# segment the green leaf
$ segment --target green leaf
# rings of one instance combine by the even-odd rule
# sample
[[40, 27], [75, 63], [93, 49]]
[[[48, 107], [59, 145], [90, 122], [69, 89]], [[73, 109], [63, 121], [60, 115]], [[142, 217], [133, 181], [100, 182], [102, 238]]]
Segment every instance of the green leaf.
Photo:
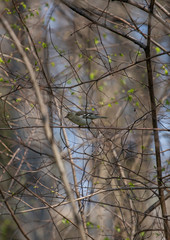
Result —
[[128, 93], [134, 93], [135, 90], [134, 89], [130, 89], [129, 91], [128, 89]]
[[0, 63], [4, 63], [3, 64], [5, 63], [1, 57], [0, 58]]
[[91, 72], [89, 78], [90, 76], [90, 80], [94, 80], [95, 76], [95, 73], [93, 72]]
[[137, 55], [140, 56], [142, 55], [140, 51], [137, 51]]
[[16, 101], [17, 102], [21, 102], [22, 99], [21, 98], [17, 98]]
[[111, 57], [109, 55], [108, 57], [109, 63], [113, 62], [112, 61]]
[[165, 105], [170, 105], [170, 102], [167, 98], [165, 101]]
[[140, 235], [142, 238], [145, 234], [145, 232], [141, 232]]
[[165, 75], [168, 75], [168, 71], [165, 67], [164, 73], [165, 71]]
[[120, 233], [121, 231], [120, 227], [116, 226], [115, 229], [116, 227], [116, 231]]
[[156, 52], [157, 54], [161, 52], [161, 49], [159, 47], [155, 47]]
[[57, 20], [53, 17], [50, 17], [50, 20], [54, 22], [55, 21]]
[[92, 222], [88, 222], [87, 221], [86, 226], [89, 227], [93, 228], [94, 226]]
[[68, 81], [67, 79], [67, 84], [71, 84], [72, 82], [72, 80], [70, 78]]
[[128, 95], [128, 96], [127, 100], [131, 102], [133, 98], [133, 96], [132, 95]]
[[66, 219], [62, 219], [62, 223], [65, 224], [69, 224], [69, 220]]
[[20, 5], [23, 6], [24, 9], [28, 8], [27, 7], [25, 3], [23, 2], [21, 2]]
[[102, 92], [104, 87], [103, 86], [99, 86], [98, 89]]
[[96, 45], [100, 43], [101, 42], [97, 39], [99, 38], [95, 38], [94, 40], [95, 44]]
[[135, 185], [131, 182], [128, 183], [130, 187], [135, 187]]
[[103, 106], [105, 104], [103, 103], [105, 102], [101, 101], [98, 103]]
[[44, 48], [48, 47], [47, 46], [47, 45], [44, 41], [42, 44], [43, 49]]
[[108, 107], [112, 107], [112, 106], [109, 102]]
[[90, 62], [93, 58], [93, 56], [89, 56], [88, 59]]
[[139, 107], [139, 103], [138, 101], [134, 104], [138, 107]]
[[126, 85], [126, 81], [123, 77], [123, 80], [121, 77], [120, 81], [122, 85]]
[[54, 67], [55, 67], [55, 62], [51, 62], [51, 66]]

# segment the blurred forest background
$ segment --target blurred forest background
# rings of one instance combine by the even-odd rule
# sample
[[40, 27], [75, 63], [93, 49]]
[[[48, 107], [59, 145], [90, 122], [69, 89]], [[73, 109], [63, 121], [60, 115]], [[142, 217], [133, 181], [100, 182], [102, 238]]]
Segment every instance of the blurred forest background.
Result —
[[[119, 0], [115, 1], [105, 0], [69, 0], [39, 1], [0, 0], [0, 166], [0, 196], [1, 200], [0, 223], [0, 240], [42, 239], [75, 240], [81, 239], [110, 240], [170, 240], [170, 119], [169, 73], [170, 69], [170, 0]], [[94, 120], [90, 126], [80, 127], [65, 118], [68, 112], [80, 110], [92, 111], [108, 118]]]

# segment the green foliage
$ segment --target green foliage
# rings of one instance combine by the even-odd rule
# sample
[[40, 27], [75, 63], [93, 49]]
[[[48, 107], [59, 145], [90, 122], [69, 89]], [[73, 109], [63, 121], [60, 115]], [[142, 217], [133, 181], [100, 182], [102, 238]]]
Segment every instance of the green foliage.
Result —
[[167, 64], [165, 64], [161, 67], [164, 71], [165, 75], [169, 75], [168, 74]]
[[121, 231], [121, 228], [118, 226], [115, 227], [115, 228], [118, 233], [122, 232]]
[[19, 25], [15, 24], [11, 24], [11, 26], [14, 30], [18, 29], [17, 30], [21, 31], [21, 27]]
[[168, 75], [168, 69], [165, 68], [164, 72], [165, 70], [165, 75]]
[[141, 51], [136, 51], [137, 55], [140, 56], [142, 55]]
[[94, 227], [93, 223], [88, 221], [86, 224], [86, 226], [90, 228], [94, 228]]
[[102, 92], [104, 88], [105, 87], [101, 85], [98, 87], [99, 91], [101, 91]]
[[145, 233], [144, 231], [139, 234], [141, 235], [139, 236], [144, 237]]
[[120, 81], [121, 85], [125, 86], [126, 84], [126, 79], [125, 78], [121, 78]]
[[108, 57], [109, 63], [113, 62], [112, 61], [111, 57], [109, 55]]
[[62, 219], [62, 223], [68, 225], [70, 223], [69, 220], [68, 220], [64, 218]]
[[12, 14], [11, 10], [7, 8], [4, 9], [8, 15]]
[[55, 62], [52, 62], [50, 63], [52, 67], [55, 67]]
[[1, 57], [0, 58], [0, 63], [4, 64], [5, 63]]
[[54, 22], [57, 20], [53, 17], [50, 17], [50, 20]]
[[34, 11], [36, 12], [37, 16], [39, 16], [39, 11], [38, 10]]
[[98, 45], [100, 42], [98, 38], [95, 38], [94, 41], [95, 45]]
[[159, 47], [155, 47], [156, 52], [158, 55], [161, 51], [161, 50]]
[[68, 81], [67, 79], [67, 84], [71, 84], [72, 82], [72, 80], [70, 78]]
[[128, 95], [127, 99], [130, 103], [132, 101], [133, 97], [132, 95]]
[[89, 56], [88, 59], [90, 62], [93, 58], [93, 56]]
[[139, 107], [139, 103], [138, 101], [134, 104], [138, 107]]
[[130, 89], [129, 91], [128, 89], [128, 93], [134, 93], [135, 90], [134, 89]]
[[21, 102], [22, 99], [21, 98], [17, 98], [16, 101], [17, 102]]
[[11, 219], [6, 217], [5, 219], [1, 218], [0, 219], [1, 224], [0, 225], [0, 232], [1, 240], [4, 240], [11, 239], [11, 237], [13, 233], [14, 232], [16, 227], [15, 227], [14, 223]]
[[128, 183], [130, 187], [135, 187], [135, 185], [131, 182]]
[[31, 103], [30, 105], [33, 109], [34, 106], [35, 105]]
[[25, 10], [27, 8], [26, 4], [23, 2], [21, 2], [20, 4]]
[[44, 42], [42, 42], [42, 47], [45, 48], [47, 47], [47, 44]]
[[93, 72], [91, 72], [89, 76], [90, 80], [94, 80], [95, 76], [95, 73]]
[[165, 101], [165, 105], [170, 105], [170, 102], [167, 98]]

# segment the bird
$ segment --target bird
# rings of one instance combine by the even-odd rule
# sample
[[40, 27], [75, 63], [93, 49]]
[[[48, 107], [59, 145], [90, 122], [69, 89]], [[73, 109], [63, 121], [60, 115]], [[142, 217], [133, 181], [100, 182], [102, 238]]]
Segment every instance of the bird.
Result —
[[66, 118], [70, 120], [72, 122], [76, 124], [80, 127], [81, 126], [89, 126], [93, 120], [97, 119], [101, 119], [101, 118], [105, 119], [108, 118], [104, 116], [100, 116], [99, 114], [92, 113], [94, 112], [89, 112], [81, 110], [82, 111], [73, 112], [75, 111], [69, 112], [68, 113], [65, 117]]

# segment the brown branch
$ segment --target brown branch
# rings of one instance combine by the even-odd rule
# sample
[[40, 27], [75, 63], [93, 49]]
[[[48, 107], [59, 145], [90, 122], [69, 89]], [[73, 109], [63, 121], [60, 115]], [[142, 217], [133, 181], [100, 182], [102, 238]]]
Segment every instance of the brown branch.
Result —
[[3, 199], [3, 201], [5, 204], [7, 208], [10, 213], [11, 216], [18, 227], [20, 231], [25, 238], [25, 239], [30, 240], [30, 239], [24, 231], [18, 220], [13, 212], [13, 211], [10, 206], [6, 200], [4, 195], [1, 189], [0, 188], [0, 192]]
[[[147, 46], [145, 50], [146, 58], [148, 58], [148, 60], [146, 60], [147, 69], [148, 77], [148, 84], [150, 100], [151, 104], [152, 118], [152, 122], [153, 128], [158, 128], [157, 119], [156, 104], [155, 99], [154, 86], [152, 68], [152, 63], [150, 58], [151, 54], [151, 40], [152, 20], [152, 15], [155, 2], [155, 0], [151, 0], [150, 7], [150, 12], [148, 22], [148, 33]], [[157, 179], [159, 191], [159, 197], [162, 213], [164, 225], [164, 231], [166, 240], [170, 240], [170, 234], [168, 224], [168, 220], [167, 211], [164, 194], [164, 189], [163, 191], [162, 186], [164, 186], [162, 176], [162, 168], [160, 152], [160, 144], [158, 131], [153, 130], [154, 136], [154, 140], [156, 157], [157, 171]]]
[[7, 30], [11, 37], [14, 41], [16, 46], [24, 61], [28, 71], [30, 75], [30, 78], [32, 82], [37, 99], [42, 117], [42, 119], [44, 126], [44, 131], [48, 141], [51, 147], [54, 157], [55, 160], [61, 174], [65, 187], [66, 191], [71, 202], [73, 212], [75, 220], [79, 228], [82, 240], [86, 240], [86, 238], [83, 226], [80, 220], [80, 218], [77, 212], [77, 209], [74, 201], [74, 197], [72, 191], [71, 193], [71, 188], [67, 177], [65, 168], [62, 160], [57, 146], [54, 139], [51, 128], [50, 127], [50, 121], [49, 117], [48, 110], [44, 102], [44, 100], [41, 93], [40, 88], [37, 82], [36, 78], [35, 73], [30, 62], [19, 41], [17, 37], [6, 19], [5, 19], [2, 14], [0, 17], [2, 24], [6, 30]]

